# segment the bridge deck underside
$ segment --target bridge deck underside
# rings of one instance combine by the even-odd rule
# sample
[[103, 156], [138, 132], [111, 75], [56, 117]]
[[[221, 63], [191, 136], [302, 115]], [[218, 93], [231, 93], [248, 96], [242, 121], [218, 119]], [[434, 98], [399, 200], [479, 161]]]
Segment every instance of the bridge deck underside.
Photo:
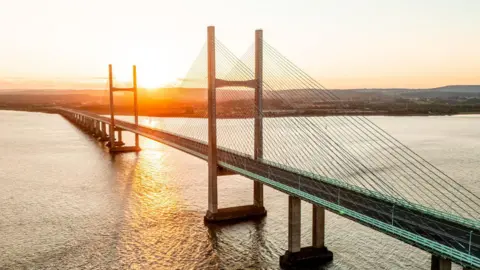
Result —
[[[390, 201], [378, 198], [329, 183], [300, 172], [283, 168], [262, 160], [255, 160], [243, 154], [235, 153], [225, 149], [218, 149], [218, 162], [229, 169], [254, 180], [260, 181], [278, 190], [298, 196], [303, 199], [324, 207], [331, 211], [363, 224], [427, 251], [440, 255], [464, 266], [480, 267], [480, 229], [434, 215]], [[142, 126], [137, 126], [128, 122], [116, 120], [115, 125], [120, 128], [146, 137], [173, 147], [205, 160], [207, 156], [208, 145], [204, 142], [197, 141], [174, 134]], [[63, 114], [74, 113], [83, 115], [105, 123], [110, 124], [110, 119], [89, 113], [64, 110]]]

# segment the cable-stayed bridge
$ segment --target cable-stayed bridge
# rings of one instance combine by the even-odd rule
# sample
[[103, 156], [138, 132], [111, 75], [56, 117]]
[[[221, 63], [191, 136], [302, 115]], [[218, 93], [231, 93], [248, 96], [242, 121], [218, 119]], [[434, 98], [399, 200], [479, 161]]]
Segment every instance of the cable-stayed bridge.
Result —
[[[363, 116], [348, 116], [352, 113], [334, 93], [325, 88], [297, 67], [263, 39], [261, 30], [256, 31], [255, 44], [239, 59], [214, 37], [214, 27], [209, 27], [207, 42], [180, 85], [181, 88], [197, 89], [205, 95], [205, 108], [203, 117], [182, 119], [182, 124], [166, 125], [156, 129], [138, 125], [137, 87], [135, 66], [133, 72], [133, 87], [115, 87], [111, 65], [109, 78], [111, 115], [107, 117], [73, 109], [59, 108], [58, 112], [99, 139], [106, 141], [112, 152], [140, 151], [138, 136], [150, 138], [207, 161], [209, 169], [208, 188], [209, 202], [205, 222], [261, 217], [267, 214], [263, 204], [263, 184], [289, 194], [289, 222], [288, 249], [280, 261], [284, 268], [308, 264], [321, 264], [332, 260], [333, 255], [324, 245], [325, 209], [365, 225], [415, 246], [432, 254], [432, 269], [450, 269], [452, 262], [462, 265], [466, 269], [480, 268], [480, 197], [445, 174]], [[254, 180], [253, 205], [223, 208], [218, 207], [217, 177], [226, 174], [238, 174]], [[135, 122], [114, 119], [114, 95], [115, 91], [133, 91]], [[300, 243], [300, 204], [302, 200], [313, 204], [312, 246], [301, 248]], [[305, 103], [314, 103], [327, 109], [330, 115], [311, 117], [294, 115], [301, 114]], [[287, 109], [294, 112], [291, 117], [266, 118], [267, 111]], [[122, 131], [135, 132], [135, 146], [123, 146]], [[233, 114], [238, 116], [233, 119], [227, 117]]]

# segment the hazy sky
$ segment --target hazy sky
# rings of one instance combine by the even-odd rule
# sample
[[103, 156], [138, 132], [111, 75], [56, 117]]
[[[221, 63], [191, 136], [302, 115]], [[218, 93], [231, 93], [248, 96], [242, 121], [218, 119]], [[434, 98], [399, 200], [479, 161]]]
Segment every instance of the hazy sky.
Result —
[[265, 40], [328, 88], [371, 87], [429, 87], [450, 84], [480, 84], [480, 0], [474, 0], [327, 0], [244, 0], [240, 1], [210, 0], [0, 0], [0, 88], [52, 87], [52, 80], [63, 87], [78, 86], [80, 80], [92, 77], [107, 77], [107, 63], [113, 63], [120, 75], [130, 70], [130, 64], [138, 64], [139, 84], [152, 85], [173, 82], [185, 74], [206, 39], [206, 26], [215, 24], [217, 37], [235, 53], [241, 56], [253, 41], [255, 28], [263, 28]]

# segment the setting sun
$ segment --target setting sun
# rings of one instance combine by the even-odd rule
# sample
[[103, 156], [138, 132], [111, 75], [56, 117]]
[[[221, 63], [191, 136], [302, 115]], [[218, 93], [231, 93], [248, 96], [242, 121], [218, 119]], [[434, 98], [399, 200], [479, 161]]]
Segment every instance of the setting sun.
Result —
[[343, 269], [480, 269], [480, 15], [480, 0], [343, 0], [248, 0], [244, 1], [204, 0], [161, 1], [157, 0], [0, 0], [0, 151], [0, 269]]
[[137, 83], [140, 88], [152, 89], [159, 88], [175, 80], [176, 76], [171, 70], [173, 61], [170, 61], [168, 56], [163, 48], [158, 48], [144, 44], [140, 41], [136, 41], [135, 43], [129, 45], [133, 47], [128, 47], [128, 43], [124, 46], [119, 46], [117, 50], [112, 53], [112, 60], [114, 79], [114, 84], [118, 86], [126, 86], [132, 84], [132, 65], [137, 65]]
[[[154, 89], [159, 88], [172, 81], [160, 67], [161, 66], [154, 67], [142, 65], [137, 65], [137, 83], [139, 88]], [[132, 80], [133, 76], [132, 71], [132, 65], [113, 65], [114, 85], [121, 87], [127, 87], [132, 85]]]

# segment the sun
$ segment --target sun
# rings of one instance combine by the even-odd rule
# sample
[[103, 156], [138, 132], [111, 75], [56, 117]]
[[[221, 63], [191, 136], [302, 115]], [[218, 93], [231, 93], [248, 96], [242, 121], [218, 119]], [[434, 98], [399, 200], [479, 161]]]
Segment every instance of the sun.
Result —
[[[168, 79], [164, 72], [160, 71], [158, 67], [154, 68], [153, 67], [149, 68], [144, 66], [137, 66], [137, 85], [139, 88], [152, 89], [157, 89], [163, 86], [168, 83]], [[114, 75], [114, 85], [118, 87], [131, 87], [133, 83], [133, 73], [132, 66], [120, 65], [122, 66], [116, 66], [113, 71]]]
[[132, 85], [132, 66], [136, 64], [137, 76], [137, 86], [140, 88], [153, 89], [157, 89], [170, 83], [176, 78], [173, 72], [175, 65], [170, 59], [167, 51], [161, 48], [153, 47], [150, 45], [138, 43], [133, 43], [120, 46], [115, 50], [112, 57], [114, 77], [117, 84], [121, 84], [121, 86], [127, 87]]
[[155, 70], [146, 70], [145, 69], [143, 73], [137, 73], [138, 87], [140, 87], [148, 89], [156, 89], [161, 87], [167, 83], [167, 78], [164, 77], [166, 76], [162, 76], [161, 72], [155, 72]]

